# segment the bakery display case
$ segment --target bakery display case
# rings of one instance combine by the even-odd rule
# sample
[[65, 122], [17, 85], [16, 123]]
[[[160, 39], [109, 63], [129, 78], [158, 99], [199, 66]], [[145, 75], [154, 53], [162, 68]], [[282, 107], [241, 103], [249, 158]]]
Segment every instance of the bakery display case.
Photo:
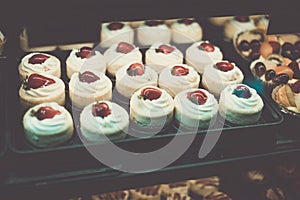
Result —
[[[224, 4], [224, 8], [214, 10], [214, 2], [207, 2], [206, 8], [201, 7], [199, 1], [188, 1], [189, 11], [181, 9], [181, 2], [175, 0], [173, 10], [164, 12], [170, 6], [162, 2], [159, 8], [151, 3], [116, 2], [112, 1], [99, 3], [93, 2], [87, 6], [76, 2], [66, 11], [63, 5], [56, 13], [45, 11], [38, 20], [36, 14], [41, 14], [39, 9], [33, 14], [29, 14], [18, 20], [14, 19], [14, 23], [5, 24], [7, 38], [4, 54], [0, 59], [0, 88], [5, 91], [5, 96], [0, 98], [1, 110], [6, 111], [0, 117], [1, 124], [0, 147], [1, 172], [0, 193], [1, 198], [16, 199], [22, 197], [35, 199], [41, 197], [64, 199], [80, 196], [88, 196], [98, 193], [107, 193], [154, 185], [183, 181], [211, 176], [224, 177], [228, 174], [257, 167], [268, 167], [278, 164], [294, 162], [299, 153], [299, 139], [297, 131], [294, 127], [299, 119], [297, 114], [289, 112], [272, 98], [273, 85], [266, 82], [259, 70], [250, 68], [251, 63], [261, 55], [261, 48], [271, 37], [267, 35], [263, 20], [270, 19], [265, 16], [271, 12], [268, 8], [258, 7], [252, 2], [243, 3], [231, 0]], [[208, 81], [203, 72], [195, 67], [187, 68], [186, 64], [192, 65], [191, 58], [187, 58], [187, 50], [194, 42], [202, 40], [206, 41], [204, 45], [215, 49], [219, 48], [223, 57], [215, 63], [220, 63], [219, 71], [225, 71], [232, 66], [239, 68], [243, 78], [238, 84], [245, 84], [240, 94], [235, 87], [231, 93], [241, 98], [247, 99], [257, 93], [263, 107], [256, 120], [249, 123], [236, 124], [236, 119], [231, 121], [220, 114], [215, 115], [216, 122], [212, 127], [193, 128], [180, 125], [175, 115], [169, 121], [157, 134], [147, 136], [155, 127], [144, 127], [134, 121], [140, 116], [131, 117], [134, 108], [130, 108], [129, 98], [124, 96], [129, 89], [118, 90], [118, 73], [111, 63], [105, 74], [100, 68], [103, 63], [96, 63], [101, 72], [90, 70], [76, 74], [79, 70], [70, 74], [70, 66], [68, 62], [72, 54], [83, 59], [95, 57], [99, 54], [100, 59], [107, 59], [108, 49], [112, 46], [114, 51], [126, 54], [136, 50], [137, 55], [132, 62], [139, 63], [137, 69], [129, 63], [122, 63], [126, 72], [130, 76], [145, 72], [155, 59], [150, 60], [149, 52], [154, 48], [154, 53], [171, 52], [176, 51], [181, 52], [182, 57], [176, 56], [180, 60], [175, 62], [170, 73], [182, 76], [182, 68], [190, 73], [196, 68], [195, 74], [199, 77], [196, 88], [211, 90], [207, 85], [217, 85], [217, 81], [206, 85], [203, 79]], [[125, 172], [119, 169], [126, 169], [121, 153], [111, 152], [110, 156], [121, 159], [109, 167], [106, 163], [101, 163], [91, 149], [107, 153], [109, 145], [102, 141], [92, 142], [88, 141], [89, 137], [95, 137], [82, 128], [84, 118], [82, 109], [89, 104], [94, 116], [104, 118], [114, 112], [123, 113], [120, 118], [128, 121], [126, 125], [127, 137], [118, 135], [112, 141], [117, 147], [138, 154], [159, 150], [175, 141], [183, 141], [182, 152], [172, 163], [162, 168], [147, 166], [137, 173]], [[42, 102], [42, 97], [36, 99], [41, 101], [29, 101], [22, 95], [33, 89], [40, 88], [39, 83], [44, 89], [49, 85], [54, 87], [55, 94], [64, 88], [58, 96], [64, 99], [56, 109], [54, 114], [53, 108], [48, 112], [54, 116], [63, 113], [72, 117], [72, 131], [57, 136], [62, 143], [52, 145], [49, 140], [57, 141], [53, 133], [48, 133], [52, 127], [33, 132], [26, 124], [35, 124], [34, 120], [47, 111], [49, 104], [32, 108]], [[75, 101], [71, 85], [74, 75], [82, 82], [93, 82], [107, 80], [108, 84], [102, 90], [109, 88], [111, 93], [99, 99], [102, 103], [92, 104], [85, 102], [83, 106], [74, 106]], [[144, 26], [154, 27], [160, 25], [171, 31], [176, 29], [175, 23], [190, 25], [194, 23], [200, 26], [193, 29], [197, 38], [188, 37], [188, 41], [183, 37], [189, 33], [164, 35], [158, 46], [152, 47], [159, 34], [157, 30], [150, 34], [137, 32]], [[253, 30], [259, 26], [259, 30], [243, 35], [231, 34], [234, 30], [233, 23], [253, 21]], [[146, 89], [152, 88], [150, 97], [146, 95], [144, 90], [136, 97], [137, 101], [141, 99], [159, 99], [164, 92], [162, 80], [159, 87], [147, 85]], [[105, 39], [106, 43], [102, 41], [113, 30], [119, 30], [128, 27], [133, 31], [121, 38]], [[286, 73], [283, 78], [272, 79], [278, 85], [287, 83], [286, 76], [292, 73], [287, 79], [297, 78], [295, 70], [291, 67], [288, 73], [286, 67], [281, 74]], [[45, 71], [33, 76], [28, 73], [29, 64], [42, 66]], [[297, 39], [294, 43], [294, 52], [289, 59], [297, 62]], [[55, 64], [60, 73], [46, 74]], [[172, 153], [162, 151], [160, 157], [170, 159]], [[98, 112], [102, 105], [112, 108], [109, 112]], [[154, 72], [157, 80], [161, 79], [163, 73]], [[244, 122], [251, 118], [242, 116], [238, 119]], [[291, 98], [296, 99], [297, 93], [294, 89]], [[115, 107], [110, 100], [122, 107], [121, 109]], [[164, 88], [167, 90], [177, 83], [173, 83]], [[52, 60], [51, 65], [42, 65], [47, 61]], [[197, 104], [201, 103], [201, 96], [196, 98]], [[171, 100], [177, 95], [169, 92]], [[56, 88], [53, 86], [59, 81], [61, 85]], [[216, 144], [208, 147], [209, 140]], [[165, 58], [159, 58], [158, 63], [162, 63]], [[131, 66], [135, 71], [128, 72]], [[278, 47], [283, 49], [284, 42]], [[160, 106], [160, 111], [167, 108]], [[245, 39], [235, 39], [241, 36]], [[63, 142], [62, 137], [68, 137]], [[151, 67], [157, 71], [161, 69]], [[204, 93], [205, 98], [210, 95]], [[24, 102], [28, 107], [24, 109]]]

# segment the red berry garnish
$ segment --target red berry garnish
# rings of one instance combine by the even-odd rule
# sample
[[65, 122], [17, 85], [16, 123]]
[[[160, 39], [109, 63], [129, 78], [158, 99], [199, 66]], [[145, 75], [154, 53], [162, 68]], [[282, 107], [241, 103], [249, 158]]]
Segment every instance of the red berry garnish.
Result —
[[164, 21], [160, 20], [149, 20], [144, 23], [148, 26], [152, 26], [150, 27], [155, 26], [156, 26], [164, 24]]
[[195, 20], [194, 19], [184, 18], [185, 19], [180, 19], [176, 22], [181, 23], [187, 25], [189, 25], [195, 22]]
[[109, 30], [118, 30], [123, 28], [124, 26], [124, 24], [119, 22], [113, 22], [109, 24], [107, 25], [109, 26], [107, 26]]
[[294, 83], [290, 85], [291, 88], [294, 93], [300, 93], [300, 80], [299, 80]]
[[189, 69], [182, 66], [174, 66], [171, 71], [171, 74], [174, 76], [184, 76], [189, 74]]
[[134, 46], [128, 43], [124, 42], [120, 42], [117, 47], [116, 51], [120, 53], [126, 54], [131, 52], [134, 48]]
[[144, 88], [141, 92], [141, 93], [139, 97], [143, 98], [145, 100], [147, 99], [151, 101], [160, 98], [160, 97], [162, 93], [159, 89], [153, 88]]
[[176, 49], [174, 47], [163, 44], [164, 45], [160, 45], [156, 51], [157, 53], [161, 53], [168, 54], [174, 51]]
[[50, 59], [50, 56], [43, 54], [37, 54], [33, 55], [32, 57], [30, 57], [28, 62], [31, 64], [41, 64], [45, 62], [49, 57]]
[[251, 19], [247, 16], [235, 16], [234, 19], [240, 22], [249, 22], [250, 20]]
[[224, 61], [220, 62], [219, 62], [215, 64], [215, 67], [221, 71], [226, 72], [231, 70], [235, 67], [234, 66], [232, 63]]
[[206, 103], [207, 99], [208, 98], [206, 94], [200, 90], [195, 90], [197, 91], [187, 93], [187, 98], [194, 103], [198, 105], [202, 105]]
[[92, 72], [88, 71], [86, 71], [82, 73], [79, 72], [79, 80], [82, 82], [90, 83], [94, 82], [101, 79], [99, 78], [101, 77], [99, 77]]
[[50, 119], [48, 118], [52, 118], [56, 115], [62, 114], [61, 113], [61, 112], [52, 108], [53, 107], [47, 106], [43, 106], [45, 107], [40, 107], [34, 115], [40, 120], [43, 120], [47, 118]]
[[280, 44], [278, 42], [274, 41], [269, 41], [269, 43], [272, 47], [273, 51], [273, 53], [278, 54], [279, 54], [280, 50]]
[[246, 99], [251, 97], [251, 93], [248, 87], [247, 87], [243, 85], [240, 85], [238, 86], [234, 89], [233, 94], [240, 98], [246, 98]]
[[144, 74], [145, 73], [145, 69], [143, 64], [139, 63], [134, 63], [130, 65], [127, 70], [127, 74], [130, 76], [140, 76]]
[[55, 80], [52, 79], [41, 75], [36, 73], [33, 74], [32, 73], [24, 83], [24, 89], [27, 90], [31, 89], [36, 89], [41, 87], [50, 85], [55, 83]]
[[107, 103], [103, 102], [99, 102], [101, 103], [97, 103], [92, 106], [92, 113], [94, 116], [98, 116], [103, 118], [111, 114], [111, 111]]
[[214, 45], [211, 45], [213, 44], [206, 42], [201, 43], [198, 47], [200, 50], [205, 50], [207, 52], [214, 52], [215, 48], [214, 49]]
[[82, 59], [91, 57], [95, 55], [96, 55], [95, 52], [92, 51], [92, 48], [88, 47], [82, 47], [76, 54], [76, 56], [82, 58]]

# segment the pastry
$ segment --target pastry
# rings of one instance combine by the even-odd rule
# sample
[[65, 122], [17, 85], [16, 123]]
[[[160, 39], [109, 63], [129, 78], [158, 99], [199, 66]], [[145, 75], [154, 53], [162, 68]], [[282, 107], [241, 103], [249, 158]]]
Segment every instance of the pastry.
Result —
[[228, 21], [226, 23], [224, 27], [224, 35], [226, 39], [231, 40], [233, 39], [234, 35], [242, 31], [247, 30], [255, 29], [256, 27], [254, 23], [254, 22], [255, 21], [247, 16], [236, 16], [234, 17]]
[[275, 86], [281, 84], [285, 84], [290, 80], [294, 78], [300, 78], [300, 72], [298, 63], [296, 61], [292, 61], [288, 59], [286, 59], [281, 56], [277, 54], [271, 54], [268, 58], [264, 59], [266, 58], [260, 57], [259, 59], [252, 61], [250, 65], [250, 69], [253, 75], [258, 78], [266, 84], [271, 86]]
[[270, 18], [269, 15], [261, 15], [263, 16], [259, 16], [259, 17], [256, 24], [257, 28], [264, 30], [266, 33], [269, 25]]
[[134, 92], [138, 89], [145, 86], [157, 86], [158, 76], [157, 72], [154, 71], [154, 70], [147, 66], [145, 66], [141, 63], [133, 63], [124, 66], [120, 69], [117, 71], [116, 78], [116, 89], [120, 94], [129, 99], [130, 99]]
[[208, 67], [205, 67], [202, 80], [202, 84], [204, 88], [205, 88], [211, 93], [218, 97], [223, 89], [228, 85], [236, 84], [238, 83], [242, 83], [244, 76], [241, 70], [233, 63], [225, 60], [206, 66]]
[[192, 18], [182, 18], [184, 19], [179, 19], [171, 25], [172, 37], [172, 41], [176, 43], [191, 43], [202, 40], [203, 35], [203, 31], [202, 28], [196, 20]]
[[80, 114], [80, 131], [83, 139], [89, 142], [93, 142], [104, 143], [110, 140], [115, 140], [125, 138], [128, 130], [129, 122], [129, 117], [127, 111], [117, 104], [107, 101], [98, 101], [90, 104], [85, 107]]
[[212, 176], [214, 177], [202, 178], [198, 179], [189, 181], [189, 193], [192, 198], [193, 196], [193, 199], [201, 199], [201, 197], [205, 197], [204, 198], [214, 193], [214, 192], [218, 191], [220, 183], [220, 179], [216, 176]]
[[29, 108], [44, 102], [56, 102], [60, 105], [64, 105], [65, 103], [65, 86], [64, 82], [60, 79], [54, 76], [47, 74], [42, 74], [34, 73], [24, 80], [19, 90], [20, 103], [26, 111]]
[[186, 49], [186, 63], [191, 66], [195, 68], [198, 73], [203, 74], [204, 68], [209, 65], [213, 64], [222, 60], [223, 58], [223, 54], [220, 49], [220, 48], [212, 44], [208, 41], [199, 41], [201, 42], [196, 42]]
[[142, 55], [138, 48], [131, 44], [125, 42], [121, 42], [111, 46], [111, 47], [104, 52], [104, 56], [107, 63], [107, 71], [110, 75], [114, 77], [117, 71], [122, 67], [130, 63], [134, 63], [137, 62], [142, 63]]
[[107, 48], [117, 43], [124, 42], [132, 44], [134, 41], [134, 31], [130, 26], [128, 23], [116, 22], [112, 22], [108, 23], [102, 23], [101, 34], [100, 46], [104, 48]]
[[260, 56], [260, 50], [262, 43], [266, 42], [267, 38], [264, 31], [260, 29], [250, 29], [252, 30], [248, 30], [242, 31], [235, 35], [233, 39], [233, 44], [237, 53], [247, 60], [254, 60], [259, 58]]
[[73, 121], [71, 116], [69, 112], [63, 107], [54, 102], [45, 102], [47, 103], [42, 103], [35, 106], [29, 109], [25, 114], [23, 118], [23, 125], [26, 139], [34, 146], [44, 148], [57, 146], [65, 143], [70, 140], [73, 135]]
[[161, 43], [154, 43], [146, 52], [145, 57], [145, 61], [146, 65], [150, 67], [159, 73], [166, 67], [170, 65], [177, 64], [182, 64], [183, 62], [183, 55], [181, 51], [176, 48], [176, 47], [169, 44]]
[[137, 39], [139, 44], [145, 46], [151, 45], [158, 42], [163, 43], [169, 43], [171, 40], [171, 31], [165, 23], [161, 20], [148, 20], [143, 23], [137, 28]]
[[300, 39], [299, 35], [295, 34], [282, 34], [278, 35], [278, 41], [281, 46], [281, 55], [290, 59], [295, 60], [299, 59], [300, 57]]
[[194, 88], [198, 88], [199, 86], [200, 81], [200, 77], [198, 73], [191, 67], [187, 65], [183, 64], [176, 64], [167, 67], [162, 70], [159, 75], [158, 84], [160, 88], [164, 89], [173, 97], [174, 97], [179, 93], [184, 90]]
[[160, 186], [158, 185], [154, 185], [156, 186], [149, 186], [136, 189], [131, 189], [130, 192], [130, 198], [133, 200], [160, 200], [160, 195], [161, 197], [160, 190]]
[[300, 80], [296, 79], [293, 79], [289, 81], [288, 84], [283, 84], [278, 86], [274, 88], [272, 92], [272, 96], [273, 100], [286, 110], [289, 111], [291, 111], [295, 113], [300, 113]]
[[91, 200], [129, 200], [129, 191], [120, 191], [118, 192], [114, 192], [103, 194], [97, 195], [93, 195], [91, 196]]
[[95, 101], [106, 100], [110, 101], [112, 98], [112, 83], [110, 79], [104, 74], [100, 72], [92, 71], [84, 71], [78, 72], [73, 74], [69, 83], [69, 95], [73, 106], [77, 107], [78, 108], [83, 108], [87, 105]]
[[46, 73], [57, 77], [60, 78], [61, 74], [61, 65], [60, 60], [56, 57], [52, 55], [43, 53], [30, 53], [25, 56], [22, 59], [18, 67], [19, 75], [20, 75], [20, 79], [23, 80], [29, 75], [32, 73]]
[[203, 198], [203, 200], [232, 200], [232, 198], [231, 198], [226, 194], [220, 191], [217, 191]]
[[147, 86], [141, 88], [135, 92], [131, 98], [130, 103], [130, 116], [131, 120], [140, 126], [153, 127], [163, 127], [167, 125], [171, 122], [173, 116], [174, 104], [172, 97], [164, 90], [153, 86]]
[[256, 123], [260, 118], [264, 104], [261, 98], [257, 93], [256, 90], [249, 87], [243, 84], [236, 84], [232, 85], [228, 85], [221, 93], [219, 103], [219, 114], [229, 122], [233, 124], [242, 125], [246, 125]]
[[189, 185], [187, 181], [184, 181], [180, 182], [172, 183], [168, 184], [164, 184], [160, 185], [160, 189], [162, 197], [168, 198], [167, 197], [172, 196], [172, 194], [177, 193], [183, 196], [188, 196], [188, 193]]
[[224, 26], [227, 22], [228, 21], [234, 17], [232, 16], [219, 16], [217, 17], [212, 17], [208, 18], [209, 22], [214, 25], [216, 26], [220, 26], [220, 27]]
[[67, 77], [70, 79], [72, 75], [73, 74], [80, 71], [84, 70], [93, 69], [103, 73], [107, 72], [106, 71], [106, 62], [104, 56], [98, 51], [93, 51], [92, 48], [88, 47], [83, 47], [79, 49], [73, 49], [66, 60], [66, 65]]

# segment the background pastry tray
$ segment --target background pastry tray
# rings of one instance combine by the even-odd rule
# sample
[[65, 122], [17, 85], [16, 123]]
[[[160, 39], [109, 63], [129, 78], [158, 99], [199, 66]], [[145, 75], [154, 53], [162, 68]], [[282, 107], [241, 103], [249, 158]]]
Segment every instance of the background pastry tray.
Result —
[[[8, 89], [8, 99], [10, 99], [9, 104], [16, 106], [9, 106], [8, 119], [9, 133], [9, 146], [14, 154], [14, 158], [17, 162], [21, 162], [25, 165], [34, 165], [36, 162], [23, 162], [34, 159], [38, 159], [42, 165], [49, 163], [60, 163], [74, 161], [80, 161], [93, 159], [84, 146], [76, 133], [72, 139], [67, 143], [61, 146], [42, 149], [33, 147], [25, 140], [22, 122], [22, 115], [20, 110], [18, 92], [20, 84], [17, 68], [21, 58], [27, 54], [18, 49], [13, 57], [9, 58], [9, 63], [8, 70], [10, 74], [4, 77], [9, 77], [7, 91]], [[244, 126], [238, 126], [225, 122], [222, 134], [217, 144], [217, 149], [219, 148], [223, 151], [229, 151], [233, 149], [237, 150], [253, 145], [266, 147], [266, 146], [275, 144], [275, 136], [276, 132], [273, 126], [280, 124], [283, 119], [279, 112], [270, 104], [268, 99], [264, 97], [263, 91], [260, 91], [265, 104], [260, 120], [256, 124]], [[245, 76], [245, 83], [251, 83], [252, 77], [249, 73], [248, 69], [249, 63], [241, 58], [235, 51], [232, 44], [223, 40], [222, 31], [217, 27], [213, 26], [205, 20], [198, 20], [202, 26], [204, 31], [204, 39], [210, 41], [214, 44], [220, 47], [223, 52], [225, 59], [235, 62], [241, 69]], [[159, 148], [170, 142], [178, 131], [177, 124], [173, 123], [156, 135], [150, 138], [137, 138], [131, 137], [117, 141], [115, 142], [123, 148], [138, 152], [145, 152]], [[66, 103], [65, 107], [73, 114], [70, 101], [68, 97], [68, 80], [66, 76], [65, 65], [65, 61], [70, 51], [57, 50], [49, 53], [55, 55], [60, 59], [62, 66], [62, 78], [66, 85]], [[197, 146], [191, 146], [189, 151], [199, 150], [199, 144], [201, 144], [206, 134], [213, 134], [220, 129], [213, 129], [211, 130], [198, 130], [198, 141]], [[186, 48], [191, 44], [179, 45], [174, 44], [184, 53]], [[146, 48], [141, 48], [144, 58]], [[131, 126], [130, 131], [138, 132]], [[189, 130], [183, 130], [184, 133], [189, 134]], [[97, 46], [96, 48], [103, 52], [104, 50]], [[77, 119], [73, 115], [75, 122]], [[223, 121], [218, 121], [219, 125]], [[185, 137], [184, 134], [180, 137]]]

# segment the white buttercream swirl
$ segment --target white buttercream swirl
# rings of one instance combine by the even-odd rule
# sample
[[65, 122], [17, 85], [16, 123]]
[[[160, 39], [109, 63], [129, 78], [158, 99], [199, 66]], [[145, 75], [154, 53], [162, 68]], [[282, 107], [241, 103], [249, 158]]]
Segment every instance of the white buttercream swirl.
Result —
[[[177, 64], [182, 64], [183, 62], [183, 55], [181, 51], [176, 48], [176, 47], [169, 44], [161, 43], [154, 43], [146, 52], [145, 59], [145, 63], [159, 73], [160, 72], [166, 67], [170, 65]], [[162, 45], [164, 44], [172, 47], [176, 49], [170, 53], [167, 54], [159, 52], [156, 52], [156, 48], [157, 50], [161, 44]]]
[[114, 103], [107, 101], [98, 101], [101, 102], [105, 102], [109, 107], [112, 113], [103, 118], [100, 116], [94, 116], [92, 110], [92, 106], [96, 103], [91, 103], [84, 108], [80, 115], [80, 129], [83, 135], [87, 140], [92, 141], [106, 140], [107, 138], [104, 137], [104, 135], [110, 138], [117, 138], [122, 135], [115, 135], [122, 131], [126, 133], [129, 123], [129, 117], [127, 111], [120, 106]]
[[193, 43], [190, 47], [187, 48], [186, 53], [186, 63], [191, 66], [192, 66], [201, 74], [203, 74], [204, 68], [209, 65], [220, 61], [223, 59], [223, 55], [219, 47], [218, 47], [214, 45], [214, 51], [212, 52], [208, 52], [204, 50], [202, 50], [198, 48], [200, 44], [204, 43], [208, 43], [212, 44], [209, 41], [205, 40], [206, 41], [201, 41]]
[[117, 89], [119, 93], [128, 98], [130, 98], [136, 90], [142, 87], [151, 85], [153, 86], [157, 86], [158, 74], [152, 69], [146, 66], [145, 67], [144, 75], [130, 76], [126, 73], [128, 68], [132, 63], [131, 63], [124, 66], [120, 69], [118, 71], [116, 75], [116, 89]]
[[130, 52], [126, 54], [121, 53], [116, 51], [118, 44], [114, 44], [108, 49], [104, 52], [104, 56], [107, 62], [107, 69], [110, 74], [114, 76], [121, 67], [129, 63], [137, 62], [141, 63], [142, 61], [142, 55], [138, 47], [136, 47]]
[[[193, 88], [198, 88], [200, 80], [200, 77], [197, 72], [193, 68], [189, 66], [184, 64], [179, 64], [181, 65], [173, 65], [169, 66], [162, 71], [159, 75], [159, 87], [163, 88], [164, 89], [173, 97], [180, 92], [186, 89]], [[188, 69], [189, 73], [186, 75], [180, 76], [176, 76], [172, 75], [172, 70], [174, 66], [181, 66]]]
[[140, 45], [151, 45], [158, 42], [167, 43], [169, 43], [171, 40], [171, 31], [166, 24], [162, 24], [155, 26], [149, 26], [144, 23], [142, 23], [137, 29], [137, 39]]
[[196, 22], [194, 22], [191, 24], [187, 25], [183, 23], [174, 22], [171, 26], [172, 34], [173, 41], [177, 43], [183, 43], [194, 42], [198, 41], [202, 39], [203, 33], [201, 26]]

